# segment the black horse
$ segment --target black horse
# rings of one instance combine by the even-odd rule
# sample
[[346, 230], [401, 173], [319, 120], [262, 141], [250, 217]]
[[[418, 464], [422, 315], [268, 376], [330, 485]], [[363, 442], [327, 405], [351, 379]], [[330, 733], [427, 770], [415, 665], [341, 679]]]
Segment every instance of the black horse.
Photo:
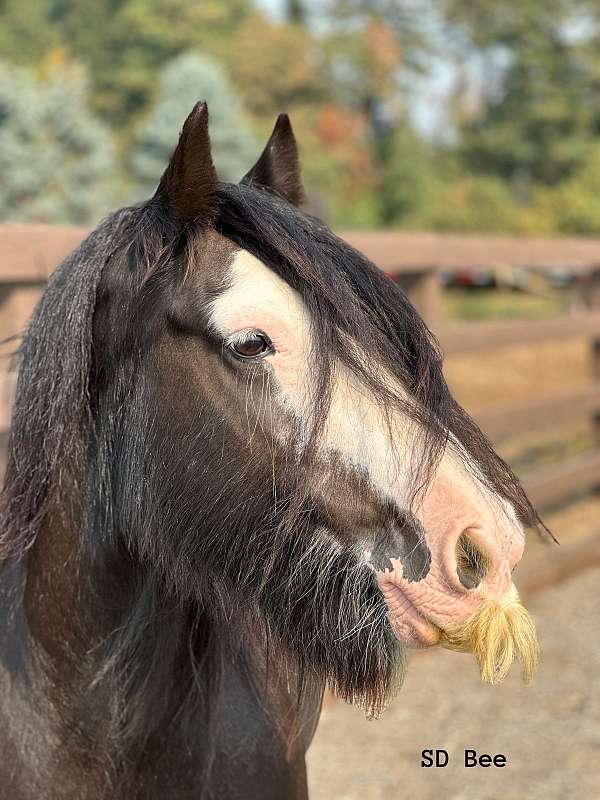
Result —
[[[53, 274], [22, 343], [0, 529], [0, 797], [6, 800], [221, 798], [306, 798], [305, 752], [316, 727], [324, 685], [376, 715], [402, 683], [404, 647], [436, 644], [475, 650], [485, 679], [502, 679], [516, 650], [531, 671], [536, 657], [533, 628], [512, 587], [511, 570], [522, 554], [524, 525], [537, 519], [517, 480], [447, 390], [435, 341], [403, 293], [362, 256], [299, 208], [303, 198], [296, 145], [287, 117], [281, 116], [260, 160], [238, 185], [219, 183], [211, 160], [206, 106], [195, 106], [153, 199], [109, 216]], [[503, 622], [494, 641], [479, 623], [483, 613]]]

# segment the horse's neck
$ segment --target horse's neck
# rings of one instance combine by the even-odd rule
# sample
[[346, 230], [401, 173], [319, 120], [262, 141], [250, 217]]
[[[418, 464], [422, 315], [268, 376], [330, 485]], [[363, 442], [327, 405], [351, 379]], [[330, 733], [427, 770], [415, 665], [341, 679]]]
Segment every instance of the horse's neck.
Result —
[[[25, 569], [21, 605], [16, 604], [11, 636], [7, 636], [4, 652], [13, 654], [13, 711], [22, 716], [21, 708], [27, 706], [28, 730], [21, 730], [18, 719], [11, 719], [11, 741], [6, 743], [21, 752], [23, 776], [41, 764], [53, 763], [52, 774], [63, 776], [52, 797], [104, 797], [108, 774], [111, 788], [106, 797], [196, 797], [208, 758], [214, 758], [211, 774], [221, 796], [234, 797], [305, 797], [304, 753], [317, 723], [321, 686], [310, 686], [301, 704], [296, 705], [294, 679], [272, 668], [266, 690], [257, 692], [255, 686], [265, 686], [259, 674], [254, 682], [234, 663], [223, 664], [220, 704], [213, 710], [211, 730], [207, 731], [207, 708], [201, 707], [196, 715], [184, 707], [180, 722], [169, 717], [168, 706], [186, 676], [184, 663], [174, 661], [184, 672], [164, 676], [164, 686], [141, 683], [135, 696], [127, 698], [133, 714], [150, 725], [164, 716], [165, 723], [145, 732], [142, 726], [128, 742], [135, 769], [122, 772], [115, 762], [127, 762], [114, 748], [120, 746], [110, 726], [114, 702], [110, 680], [103, 685], [105, 651], [103, 644], [117, 623], [113, 607], [128, 602], [127, 589], [112, 599], [113, 613], [90, 607], [96, 580], [111, 582], [111, 575], [85, 575], [78, 560], [80, 549], [71, 532], [59, 529], [43, 531], [21, 568]], [[183, 621], [166, 619], [155, 642], [148, 641], [141, 657], [168, 660], [171, 628]], [[26, 739], [35, 738], [35, 765], [26, 763]], [[211, 677], [201, 671], [191, 677], [200, 685]], [[18, 578], [5, 573], [4, 583], [18, 583]], [[128, 583], [121, 574], [118, 584]], [[143, 708], [147, 695], [151, 706]], [[51, 779], [39, 773], [39, 781]], [[137, 664], [127, 664], [134, 672]]]

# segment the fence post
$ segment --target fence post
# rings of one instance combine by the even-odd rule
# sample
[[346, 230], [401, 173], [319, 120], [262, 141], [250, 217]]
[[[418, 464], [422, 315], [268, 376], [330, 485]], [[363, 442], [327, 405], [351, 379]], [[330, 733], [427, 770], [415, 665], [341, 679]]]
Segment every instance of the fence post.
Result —
[[[592, 341], [592, 374], [593, 380], [600, 383], [600, 338], [594, 338]], [[593, 416], [592, 423], [592, 435], [595, 446], [600, 447], [600, 412], [596, 411]]]
[[[584, 300], [584, 306], [590, 310], [594, 310], [600, 309], [600, 267], [596, 266], [596, 268], [589, 273], [588, 282], [583, 295], [579, 294], [580, 299]], [[592, 378], [596, 383], [600, 383], [600, 338], [596, 337], [591, 340], [591, 357], [592, 361], [591, 370]], [[600, 412], [597, 411], [592, 413], [591, 428], [592, 441], [595, 447], [600, 447]]]
[[404, 289], [410, 300], [429, 326], [435, 331], [438, 326], [442, 316], [442, 289], [438, 273], [435, 268], [416, 270], [412, 272], [405, 272], [400, 274], [397, 280], [399, 285]]
[[590, 283], [588, 291], [587, 303], [588, 307], [594, 310], [600, 309], [600, 268], [597, 267], [595, 270], [590, 273]]

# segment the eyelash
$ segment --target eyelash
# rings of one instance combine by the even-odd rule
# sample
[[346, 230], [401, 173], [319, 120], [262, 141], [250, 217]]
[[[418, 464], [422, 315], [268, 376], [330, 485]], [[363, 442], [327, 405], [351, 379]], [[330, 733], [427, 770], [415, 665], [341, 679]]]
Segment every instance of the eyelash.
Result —
[[[270, 338], [267, 334], [260, 330], [251, 329], [246, 331], [239, 331], [232, 335], [226, 343], [226, 346], [236, 359], [243, 361], [254, 361], [261, 360], [267, 356], [276, 353]], [[257, 349], [256, 353], [248, 353], [240, 352], [240, 348], [251, 343], [254, 340], [262, 345], [262, 349]]]

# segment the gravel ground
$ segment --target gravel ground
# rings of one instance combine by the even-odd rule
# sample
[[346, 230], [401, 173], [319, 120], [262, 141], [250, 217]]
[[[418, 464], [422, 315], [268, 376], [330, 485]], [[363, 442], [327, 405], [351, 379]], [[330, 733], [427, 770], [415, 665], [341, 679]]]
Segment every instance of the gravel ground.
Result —
[[[335, 700], [325, 708], [308, 759], [311, 800], [531, 800], [598, 800], [600, 789], [600, 568], [591, 568], [533, 597], [528, 604], [536, 620], [542, 651], [541, 666], [532, 684], [525, 688], [515, 667], [503, 685], [494, 688], [480, 683], [473, 657], [437, 649], [412, 655], [403, 691], [379, 721], [367, 721], [359, 710]], [[503, 753], [508, 761], [504, 768], [464, 768], [464, 748], [490, 754]], [[451, 756], [445, 769], [420, 767], [422, 748], [445, 748]]]

